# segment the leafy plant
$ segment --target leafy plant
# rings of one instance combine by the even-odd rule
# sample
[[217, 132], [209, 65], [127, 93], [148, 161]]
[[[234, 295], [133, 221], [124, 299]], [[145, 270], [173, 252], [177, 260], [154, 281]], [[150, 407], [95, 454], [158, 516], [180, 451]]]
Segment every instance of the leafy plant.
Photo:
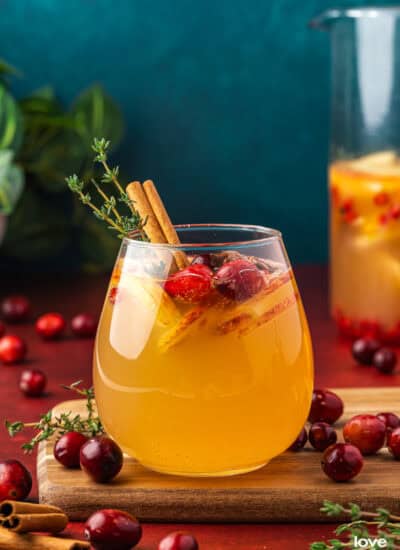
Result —
[[54, 435], [58, 437], [67, 432], [71, 431], [75, 431], [91, 437], [102, 434], [104, 430], [100, 420], [95, 411], [94, 402], [94, 393], [93, 388], [86, 389], [80, 387], [82, 382], [78, 381], [68, 386], [61, 386], [65, 389], [74, 392], [86, 399], [86, 403], [87, 417], [82, 417], [81, 415], [68, 412], [55, 416], [51, 410], [41, 415], [39, 421], [30, 423], [26, 423], [19, 421], [10, 422], [6, 420], [5, 425], [10, 436], [13, 437], [26, 429], [33, 429], [36, 433], [31, 439], [22, 445], [22, 449], [27, 453], [32, 452], [37, 444], [50, 438]]
[[379, 508], [374, 512], [363, 511], [357, 504], [350, 503], [347, 508], [339, 504], [325, 500], [321, 511], [330, 517], [348, 516], [350, 521], [338, 526], [335, 530], [335, 534], [337, 538], [332, 538], [326, 542], [322, 541], [312, 543], [309, 550], [330, 550], [351, 549], [356, 548], [355, 543], [355, 537], [374, 540], [373, 539], [378, 538], [383, 539], [386, 543], [386, 548], [392, 550], [400, 549], [400, 517], [393, 515], [387, 510], [383, 508]]
[[[97, 83], [82, 92], [68, 109], [62, 104], [51, 87], [44, 87], [19, 100], [15, 99], [10, 90], [10, 78], [16, 75], [17, 71], [0, 59], [0, 212], [10, 215], [6, 237], [0, 249], [2, 257], [9, 263], [24, 261], [76, 268], [82, 266], [91, 271], [108, 268], [112, 264], [118, 244], [110, 232], [100, 224], [96, 227], [90, 214], [79, 207], [78, 198], [70, 194], [64, 178], [67, 174], [75, 172], [80, 179], [88, 181], [97, 177], [99, 170], [91, 158], [90, 145], [95, 137], [102, 135], [117, 147], [123, 135], [123, 118], [117, 106]], [[112, 152], [109, 144], [108, 153]]]
[[[143, 230], [146, 220], [142, 220], [133, 203], [129, 198], [119, 181], [119, 166], [111, 168], [108, 162], [107, 152], [110, 146], [110, 142], [104, 139], [95, 138], [92, 145], [92, 149], [96, 154], [93, 161], [99, 163], [103, 168], [104, 172], [99, 183], [94, 179], [90, 180], [103, 204], [99, 207], [95, 205], [84, 181], [80, 180], [76, 174], [66, 178], [67, 183], [71, 191], [76, 194], [81, 202], [89, 207], [97, 218], [105, 222], [110, 230], [117, 232], [119, 237], [124, 237], [137, 230], [141, 233], [142, 239], [146, 241], [146, 236]], [[126, 206], [129, 213], [128, 215], [119, 213], [118, 202]], [[114, 186], [118, 194], [117, 198], [105, 187], [110, 185]]]

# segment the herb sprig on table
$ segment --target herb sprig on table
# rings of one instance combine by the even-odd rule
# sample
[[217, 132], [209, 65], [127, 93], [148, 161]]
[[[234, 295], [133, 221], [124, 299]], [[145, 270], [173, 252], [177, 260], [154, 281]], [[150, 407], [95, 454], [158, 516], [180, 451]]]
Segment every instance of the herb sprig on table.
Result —
[[400, 517], [392, 514], [387, 510], [383, 508], [377, 508], [375, 512], [368, 512], [364, 511], [356, 504], [350, 503], [347, 508], [339, 504], [325, 500], [321, 511], [330, 517], [333, 517], [345, 515], [349, 517], [350, 522], [339, 525], [335, 530], [335, 535], [340, 538], [331, 539], [326, 542], [323, 541], [311, 543], [310, 550], [330, 550], [351, 549], [355, 548], [355, 537], [369, 539], [381, 538], [386, 542], [386, 548], [392, 550], [400, 549]]
[[82, 381], [77, 381], [68, 386], [61, 386], [66, 390], [75, 392], [80, 396], [86, 398], [87, 417], [83, 418], [81, 415], [70, 412], [62, 413], [56, 417], [51, 410], [41, 416], [39, 422], [25, 423], [20, 421], [12, 422], [6, 420], [5, 424], [10, 436], [13, 437], [29, 427], [37, 432], [31, 440], [22, 445], [22, 449], [27, 453], [32, 452], [37, 444], [50, 438], [55, 434], [59, 436], [67, 432], [73, 431], [81, 433], [89, 437], [92, 437], [104, 433], [104, 430], [100, 420], [95, 411], [94, 402], [94, 393], [93, 388], [86, 389], [81, 387]]
[[[109, 229], [117, 232], [120, 238], [127, 236], [135, 231], [139, 231], [143, 240], [147, 240], [143, 229], [147, 220], [142, 220], [139, 214], [135, 209], [133, 202], [129, 198], [123, 187], [119, 181], [119, 166], [111, 167], [108, 162], [107, 152], [111, 143], [103, 138], [95, 138], [91, 147], [95, 153], [94, 162], [100, 164], [104, 171], [99, 183], [92, 177], [91, 182], [103, 203], [100, 207], [95, 205], [88, 190], [88, 185], [75, 174], [65, 179], [71, 191], [76, 194], [82, 203], [88, 206], [92, 209], [94, 215], [99, 219], [107, 223]], [[129, 215], [124, 215], [119, 212], [118, 207], [118, 203], [128, 207]], [[111, 184], [115, 188], [118, 194], [117, 198], [106, 189]]]

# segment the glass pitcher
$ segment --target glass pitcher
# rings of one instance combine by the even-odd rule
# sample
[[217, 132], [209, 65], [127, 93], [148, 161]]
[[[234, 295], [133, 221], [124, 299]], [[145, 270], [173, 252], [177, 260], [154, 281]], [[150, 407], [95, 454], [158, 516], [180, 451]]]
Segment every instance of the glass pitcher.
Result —
[[376, 8], [355, 8], [340, 10], [330, 10], [315, 18], [310, 25], [330, 32], [332, 48], [331, 141], [329, 175], [330, 203], [331, 310], [341, 332], [352, 337], [370, 335], [400, 344], [400, 6]]

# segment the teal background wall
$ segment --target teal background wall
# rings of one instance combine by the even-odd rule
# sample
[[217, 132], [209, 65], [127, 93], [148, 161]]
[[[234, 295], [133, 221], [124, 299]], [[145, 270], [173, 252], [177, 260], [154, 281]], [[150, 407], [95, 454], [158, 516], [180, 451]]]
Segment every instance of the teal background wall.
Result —
[[[326, 170], [328, 142], [329, 50], [328, 36], [306, 28], [311, 16], [331, 6], [324, 0], [152, 0], [0, 0], [0, 55], [23, 71], [25, 77], [15, 83], [14, 90], [20, 95], [47, 83], [53, 84], [61, 98], [67, 102], [84, 87], [97, 80], [119, 102], [126, 119], [126, 135], [118, 159], [133, 179], [153, 178], [157, 183], [174, 220], [179, 223], [208, 221], [257, 223], [281, 228], [290, 255], [294, 261], [320, 261], [327, 257], [326, 220]], [[338, 1], [335, 5], [366, 5], [370, 3]]]

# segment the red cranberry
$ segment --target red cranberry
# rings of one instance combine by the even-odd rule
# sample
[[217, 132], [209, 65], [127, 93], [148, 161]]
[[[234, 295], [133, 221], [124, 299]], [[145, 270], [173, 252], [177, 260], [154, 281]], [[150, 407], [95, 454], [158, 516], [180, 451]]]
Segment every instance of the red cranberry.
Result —
[[57, 313], [48, 313], [39, 317], [36, 322], [36, 331], [43, 339], [50, 340], [58, 338], [63, 332], [65, 328], [66, 324], [64, 319], [61, 314]]
[[376, 352], [373, 357], [373, 365], [381, 372], [387, 374], [392, 373], [396, 365], [397, 361], [397, 357], [394, 351], [387, 348], [382, 348]]
[[332, 424], [338, 420], [343, 413], [343, 402], [339, 396], [330, 390], [316, 389], [313, 391], [311, 407], [308, 420], [312, 423], [319, 422], [325, 422], [329, 424]]
[[318, 451], [323, 451], [333, 444], [337, 442], [337, 434], [334, 428], [330, 424], [323, 422], [316, 422], [310, 427], [309, 434], [309, 440], [311, 445]]
[[393, 455], [395, 459], [400, 460], [400, 428], [395, 428], [392, 432], [388, 434], [388, 448]]
[[29, 397], [38, 397], [42, 395], [47, 383], [47, 379], [44, 373], [37, 369], [27, 369], [22, 372], [20, 379], [19, 388], [24, 394]]
[[168, 294], [173, 297], [184, 302], [193, 303], [198, 302], [207, 296], [211, 290], [212, 276], [212, 270], [204, 264], [196, 264], [183, 269], [169, 276], [165, 283], [165, 289]]
[[250, 261], [242, 259], [238, 259], [223, 264], [214, 275], [214, 283], [218, 291], [223, 295], [230, 299], [238, 301], [243, 301], [248, 299], [259, 292], [265, 286], [265, 280], [261, 271]]
[[7, 499], [16, 500], [24, 500], [29, 494], [32, 487], [32, 479], [31, 475], [24, 465], [18, 461], [13, 459], [9, 460], [0, 461], [0, 502]]
[[0, 338], [0, 360], [5, 364], [12, 364], [20, 362], [25, 358], [27, 350], [26, 344], [24, 342], [20, 337], [13, 335], [7, 335]]
[[71, 327], [72, 331], [76, 336], [83, 337], [92, 337], [95, 335], [97, 328], [97, 322], [95, 318], [91, 314], [87, 313], [82, 313], [77, 315], [72, 319], [71, 323]]
[[346, 442], [348, 442], [357, 447], [363, 455], [370, 455], [376, 453], [384, 445], [386, 432], [386, 426], [384, 422], [375, 416], [370, 414], [361, 414], [353, 417], [346, 423], [343, 429], [343, 436]]
[[4, 323], [0, 321], [0, 338], [4, 335], [6, 331], [6, 327]]
[[384, 412], [377, 415], [375, 416], [385, 423], [386, 429], [387, 434], [397, 428], [400, 427], [400, 419], [396, 414], [389, 412]]
[[93, 550], [129, 550], [135, 546], [140, 540], [142, 535], [142, 529], [137, 519], [133, 516], [123, 511], [108, 509], [104, 509], [96, 512], [89, 517], [85, 524], [84, 531], [86, 539], [90, 542]]
[[105, 436], [100, 436], [89, 439], [80, 449], [80, 464], [82, 469], [95, 481], [101, 483], [110, 481], [118, 474], [122, 467], [123, 461], [123, 455], [121, 450], [117, 444], [111, 439]]
[[158, 550], [198, 550], [199, 546], [197, 540], [193, 536], [188, 533], [184, 532], [175, 532], [168, 535], [161, 540], [158, 547]]
[[348, 443], [337, 443], [327, 448], [324, 453], [321, 462], [322, 469], [326, 475], [335, 481], [347, 481], [355, 477], [361, 470], [363, 466], [363, 458], [358, 448]]
[[377, 340], [369, 338], [362, 338], [355, 340], [352, 346], [352, 354], [355, 360], [359, 363], [363, 365], [371, 365], [372, 363], [374, 354], [380, 349], [381, 345]]
[[293, 451], [295, 452], [299, 451], [304, 447], [307, 442], [308, 438], [306, 429], [303, 427], [301, 431], [298, 436], [288, 449], [289, 451]]
[[54, 456], [59, 463], [68, 468], [80, 468], [80, 449], [89, 439], [81, 433], [72, 431], [64, 434], [56, 441], [54, 448]]
[[27, 320], [29, 318], [31, 310], [31, 306], [29, 300], [24, 296], [20, 295], [8, 296], [10, 297], [5, 298], [1, 304], [1, 312], [5, 320], [9, 322], [19, 322]]

